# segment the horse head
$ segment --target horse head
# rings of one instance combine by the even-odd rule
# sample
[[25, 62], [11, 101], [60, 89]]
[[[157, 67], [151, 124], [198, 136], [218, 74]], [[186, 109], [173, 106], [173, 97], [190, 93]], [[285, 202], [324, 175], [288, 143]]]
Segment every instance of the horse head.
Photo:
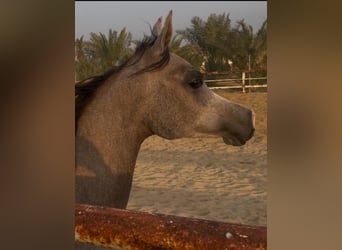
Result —
[[169, 53], [169, 46], [172, 34], [172, 11], [170, 11], [164, 23], [163, 28], [161, 28], [162, 19], [160, 17], [152, 29], [152, 37], [149, 41], [145, 43], [145, 47], [130, 60], [135, 72], [130, 76], [131, 82], [140, 82], [139, 93], [144, 94], [144, 103], [141, 105], [145, 110], [139, 114], [144, 114], [143, 123], [147, 126], [151, 133], [169, 139], [173, 139], [194, 136], [199, 133], [211, 134], [221, 136], [226, 144], [237, 146], [243, 145], [253, 136], [255, 124], [255, 114], [249, 109], [219, 96], [209, 89], [203, 81], [202, 74], [186, 61], [173, 53]]

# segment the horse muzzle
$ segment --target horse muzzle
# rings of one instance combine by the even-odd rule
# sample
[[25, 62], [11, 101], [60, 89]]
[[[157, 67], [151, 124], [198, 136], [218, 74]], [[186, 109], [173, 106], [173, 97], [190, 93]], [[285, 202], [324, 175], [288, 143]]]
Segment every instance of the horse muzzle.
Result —
[[230, 133], [226, 134], [222, 137], [225, 144], [230, 145], [237, 146], [241, 146], [245, 144], [246, 144], [246, 142], [252, 138], [255, 132], [255, 122], [256, 116], [254, 112], [252, 110], [251, 113], [251, 122], [248, 127], [250, 127], [243, 132], [245, 133]]

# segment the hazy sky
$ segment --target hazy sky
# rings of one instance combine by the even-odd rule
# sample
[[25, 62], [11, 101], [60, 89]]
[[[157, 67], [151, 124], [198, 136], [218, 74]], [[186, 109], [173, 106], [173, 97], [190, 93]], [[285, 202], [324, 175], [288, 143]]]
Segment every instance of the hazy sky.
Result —
[[96, 33], [101, 32], [107, 35], [109, 28], [119, 31], [126, 26], [126, 30], [132, 33], [134, 39], [138, 39], [142, 38], [144, 34], [149, 35], [150, 33], [148, 22], [152, 26], [160, 16], [163, 16], [163, 22], [170, 9], [173, 10], [173, 25], [174, 31], [184, 29], [191, 26], [191, 17], [198, 16], [205, 20], [212, 13], [221, 14], [226, 13], [230, 13], [230, 18], [232, 22], [232, 26], [235, 26], [237, 20], [245, 19], [246, 23], [252, 25], [254, 32], [258, 30], [263, 22], [267, 17], [267, 1], [261, 1], [205, 1], [206, 2], [187, 1], [177, 2], [173, 1], [153, 2], [146, 1], [140, 2], [128, 1], [125, 2], [117, 1], [111, 2], [75, 2], [75, 37], [79, 38], [82, 34], [87, 40], [89, 37], [89, 33], [94, 32]]

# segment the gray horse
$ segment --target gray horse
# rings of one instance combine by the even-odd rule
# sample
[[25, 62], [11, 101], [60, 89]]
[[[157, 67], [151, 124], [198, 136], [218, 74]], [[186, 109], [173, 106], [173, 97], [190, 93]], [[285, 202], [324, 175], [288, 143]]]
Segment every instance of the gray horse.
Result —
[[174, 139], [194, 136], [198, 134], [212, 134], [222, 137], [224, 142], [229, 145], [238, 146], [244, 145], [253, 135], [254, 129], [255, 115], [250, 109], [229, 101], [213, 93], [204, 83], [200, 72], [182, 58], [169, 52], [168, 48], [172, 34], [172, 11], [169, 12], [162, 29], [162, 21], [160, 17], [153, 28], [151, 37], [145, 38], [137, 48], [134, 55], [119, 67], [111, 70], [103, 75], [89, 78], [76, 84], [76, 202], [120, 208], [126, 208], [129, 197], [135, 165], [140, 146], [145, 139], [152, 135], [157, 135], [167, 139]]

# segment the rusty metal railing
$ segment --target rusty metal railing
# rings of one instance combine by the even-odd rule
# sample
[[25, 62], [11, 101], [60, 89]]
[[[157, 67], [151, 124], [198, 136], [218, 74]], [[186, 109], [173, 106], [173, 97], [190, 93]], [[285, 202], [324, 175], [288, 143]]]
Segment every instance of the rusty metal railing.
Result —
[[203, 249], [213, 250], [211, 249], [258, 250], [267, 249], [267, 228], [265, 227], [243, 225], [174, 216], [125, 210], [87, 205], [77, 203], [75, 211], [75, 239], [77, 243], [83, 243], [108, 248], [121, 249], [139, 249], [143, 250], [152, 249], [168, 249], [183, 250], [194, 249], [199, 250]]

